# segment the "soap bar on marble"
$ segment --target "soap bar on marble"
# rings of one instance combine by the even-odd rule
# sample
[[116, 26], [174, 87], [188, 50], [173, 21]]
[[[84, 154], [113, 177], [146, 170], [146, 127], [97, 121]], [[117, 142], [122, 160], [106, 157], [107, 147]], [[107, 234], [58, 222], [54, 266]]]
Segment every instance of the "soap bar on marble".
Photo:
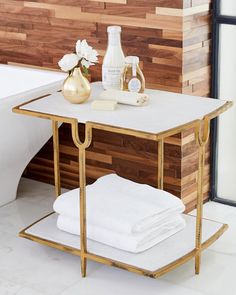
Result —
[[92, 108], [93, 110], [108, 111], [112, 111], [116, 109], [117, 105], [117, 101], [107, 100], [96, 100], [92, 102]]

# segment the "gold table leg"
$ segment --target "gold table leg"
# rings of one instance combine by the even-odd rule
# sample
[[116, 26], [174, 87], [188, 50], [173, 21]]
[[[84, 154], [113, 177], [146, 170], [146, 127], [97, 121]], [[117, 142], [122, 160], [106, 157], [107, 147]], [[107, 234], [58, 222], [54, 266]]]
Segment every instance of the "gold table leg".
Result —
[[52, 122], [53, 138], [53, 145], [54, 163], [54, 173], [55, 189], [56, 197], [58, 197], [61, 193], [61, 189], [60, 172], [59, 153], [59, 137], [58, 126], [58, 122], [53, 120]]
[[162, 190], [163, 190], [164, 174], [164, 140], [162, 139], [161, 138], [158, 142], [158, 188]]
[[80, 150], [79, 148], [79, 172], [80, 192], [80, 226], [81, 246], [81, 271], [82, 277], [86, 277], [86, 268], [87, 264], [86, 255], [85, 257], [87, 250], [87, 242], [86, 221], [86, 190], [85, 192], [86, 186], [86, 181], [85, 164], [86, 166], [85, 159], [85, 150], [81, 148]]
[[91, 144], [92, 138], [92, 127], [88, 124], [86, 124], [85, 129], [85, 139], [83, 143], [81, 141], [79, 137], [78, 130], [78, 124], [77, 120], [71, 124], [72, 132], [72, 137], [74, 142], [76, 146], [79, 150], [79, 179], [80, 193], [79, 197], [80, 201], [80, 239], [81, 249], [80, 253], [81, 259], [81, 273], [82, 277], [86, 277], [87, 261], [87, 242], [86, 219], [86, 154], [85, 152], [87, 147]]
[[197, 252], [196, 251], [195, 262], [195, 273], [198, 274], [200, 273], [201, 256], [202, 246], [202, 226], [203, 204], [203, 187], [204, 179], [205, 159], [206, 145], [208, 141], [209, 137], [210, 129], [210, 121], [206, 118], [205, 118], [198, 127], [197, 130], [196, 136], [199, 149], [198, 171], [197, 182], [198, 180], [197, 187], [197, 207], [196, 230], [196, 234], [195, 245]]

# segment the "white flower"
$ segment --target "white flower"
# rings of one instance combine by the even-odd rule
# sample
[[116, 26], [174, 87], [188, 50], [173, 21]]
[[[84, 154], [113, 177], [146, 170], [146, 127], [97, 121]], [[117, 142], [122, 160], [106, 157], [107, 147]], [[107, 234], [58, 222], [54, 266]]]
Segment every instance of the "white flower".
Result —
[[68, 54], [64, 55], [62, 59], [58, 62], [58, 64], [63, 71], [67, 72], [71, 70], [76, 66], [78, 65], [79, 59], [78, 55], [73, 53]]
[[92, 65], [94, 65], [94, 63], [92, 63], [84, 59], [83, 58], [81, 62], [82, 66], [83, 66], [87, 68], [88, 68]]
[[98, 60], [97, 55], [98, 57], [98, 55], [97, 51], [90, 46], [88, 44], [86, 40], [78, 40], [76, 44], [76, 52], [78, 56], [81, 61], [81, 64], [86, 67], [89, 68], [90, 65], [94, 65]]
[[93, 63], [99, 62], [98, 61], [98, 57], [97, 59], [98, 54], [96, 50], [91, 48], [89, 51], [88, 53], [87, 51], [87, 56], [84, 58]]

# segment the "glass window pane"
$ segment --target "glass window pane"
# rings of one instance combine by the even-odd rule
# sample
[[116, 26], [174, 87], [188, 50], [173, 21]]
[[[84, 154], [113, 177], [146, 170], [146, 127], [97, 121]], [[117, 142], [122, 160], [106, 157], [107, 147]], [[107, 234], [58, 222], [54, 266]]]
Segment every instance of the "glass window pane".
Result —
[[[236, 1], [234, 0], [221, 0], [220, 9], [221, 11], [220, 12], [221, 14], [226, 15], [236, 16]], [[215, 1], [217, 0], [213, 0]]]
[[220, 117], [219, 121], [218, 138], [218, 196], [236, 201], [236, 174], [235, 170], [236, 166], [236, 26], [230, 25], [221, 25], [220, 30], [220, 48], [219, 63], [220, 67], [219, 78], [219, 94], [221, 99], [234, 100], [234, 107]]

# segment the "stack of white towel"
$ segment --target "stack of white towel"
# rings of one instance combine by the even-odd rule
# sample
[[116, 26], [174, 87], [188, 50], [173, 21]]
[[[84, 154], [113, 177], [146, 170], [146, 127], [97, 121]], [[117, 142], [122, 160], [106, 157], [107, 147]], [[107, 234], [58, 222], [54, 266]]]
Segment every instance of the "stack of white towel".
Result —
[[[88, 185], [86, 189], [87, 195], [87, 238], [121, 249], [135, 253], [141, 252], [150, 248], [181, 230], [185, 227], [185, 222], [181, 214], [186, 208], [180, 199], [167, 192], [143, 184], [139, 184], [126, 179], [122, 178], [115, 174], [111, 174], [99, 178], [93, 185]], [[76, 235], [80, 235], [79, 205], [79, 189], [75, 189], [59, 196], [54, 203], [54, 211], [58, 213], [57, 225], [59, 229]]]

